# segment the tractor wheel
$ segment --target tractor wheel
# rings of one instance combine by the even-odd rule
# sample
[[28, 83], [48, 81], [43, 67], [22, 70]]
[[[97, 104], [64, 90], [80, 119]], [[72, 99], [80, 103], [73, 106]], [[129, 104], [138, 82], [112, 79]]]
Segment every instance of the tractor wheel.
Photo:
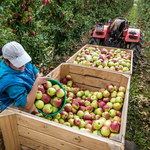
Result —
[[130, 43], [129, 49], [133, 50], [133, 71], [135, 71], [139, 62], [139, 60], [141, 56], [141, 51], [140, 51], [142, 46], [141, 43]]
[[89, 43], [89, 44], [98, 45], [104, 45], [104, 39], [96, 38], [91, 37]]

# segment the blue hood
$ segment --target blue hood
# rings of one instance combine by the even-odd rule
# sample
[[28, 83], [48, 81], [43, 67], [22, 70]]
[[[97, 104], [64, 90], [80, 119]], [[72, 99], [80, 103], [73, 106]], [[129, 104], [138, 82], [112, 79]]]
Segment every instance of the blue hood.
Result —
[[30, 66], [32, 65], [29, 63], [26, 64], [25, 69], [24, 71], [17, 71], [11, 68], [3, 61], [0, 64], [0, 105], [2, 105], [2, 109], [3, 111], [6, 107], [7, 106], [11, 104], [14, 100], [10, 99], [8, 95], [4, 92], [6, 88], [10, 87], [8, 86], [13, 86], [17, 85], [24, 86], [26, 88], [27, 92], [28, 93], [29, 93], [33, 85], [35, 80], [35, 76], [33, 71]]
[[3, 61], [5, 60], [2, 60], [0, 64], [0, 79], [4, 76], [10, 74], [19, 74], [23, 71], [18, 71], [11, 68]]

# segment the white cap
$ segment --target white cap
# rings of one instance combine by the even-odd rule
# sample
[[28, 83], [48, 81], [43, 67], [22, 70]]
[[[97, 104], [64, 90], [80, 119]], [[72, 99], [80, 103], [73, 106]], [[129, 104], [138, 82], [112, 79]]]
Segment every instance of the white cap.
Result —
[[28, 54], [24, 49], [21, 44], [18, 43], [14, 41], [12, 42], [10, 42], [4, 45], [2, 49], [3, 58], [6, 59], [8, 59], [14, 66], [18, 68], [22, 66], [31, 61], [31, 57]]

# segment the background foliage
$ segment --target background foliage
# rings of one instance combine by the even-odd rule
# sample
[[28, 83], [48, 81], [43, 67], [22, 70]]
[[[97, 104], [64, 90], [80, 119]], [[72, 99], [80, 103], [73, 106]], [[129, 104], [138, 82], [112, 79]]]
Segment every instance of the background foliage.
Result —
[[101, 21], [102, 22], [106, 22], [110, 19], [119, 16], [130, 8], [133, 4], [133, 0], [68, 0], [21, 0], [4, 0], [1, 2], [0, 13], [0, 22], [1, 26], [0, 33], [0, 46], [2, 47], [7, 41], [15, 40], [21, 43], [31, 56], [34, 64], [49, 65], [51, 61], [59, 55], [63, 56], [68, 55], [72, 52], [73, 47], [82, 39], [83, 35], [97, 23]]
[[141, 53], [140, 63], [139, 64], [138, 69], [132, 76], [132, 80], [131, 80], [129, 101], [128, 112], [127, 123], [126, 138], [130, 141], [134, 141], [138, 147], [139, 150], [150, 150], [150, 142], [149, 138], [150, 132], [150, 113], [149, 109], [150, 103], [150, 55], [150, 12], [149, 1], [147, 0], [139, 0], [136, 5], [134, 5], [133, 9], [130, 10], [127, 17], [132, 23], [133, 26], [135, 21], [136, 23], [136, 28], [140, 28], [143, 35], [143, 37]]

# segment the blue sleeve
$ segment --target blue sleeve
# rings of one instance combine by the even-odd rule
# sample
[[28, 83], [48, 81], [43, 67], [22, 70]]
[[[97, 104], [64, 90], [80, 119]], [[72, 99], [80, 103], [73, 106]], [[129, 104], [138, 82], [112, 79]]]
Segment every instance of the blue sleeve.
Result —
[[17, 85], [13, 86], [11, 86], [6, 89], [5, 91], [9, 96], [10, 98], [14, 100], [14, 106], [19, 107], [17, 106], [24, 107], [25, 107], [27, 101], [26, 97], [27, 99], [27, 92], [25, 87]]
[[33, 65], [33, 71], [35, 75], [40, 72], [39, 71], [36, 67], [37, 66]]
[[33, 72], [35, 76], [38, 72], [39, 74], [39, 71], [36, 67], [36, 66], [30, 63], [28, 63], [28, 65], [29, 69], [33, 71]]

